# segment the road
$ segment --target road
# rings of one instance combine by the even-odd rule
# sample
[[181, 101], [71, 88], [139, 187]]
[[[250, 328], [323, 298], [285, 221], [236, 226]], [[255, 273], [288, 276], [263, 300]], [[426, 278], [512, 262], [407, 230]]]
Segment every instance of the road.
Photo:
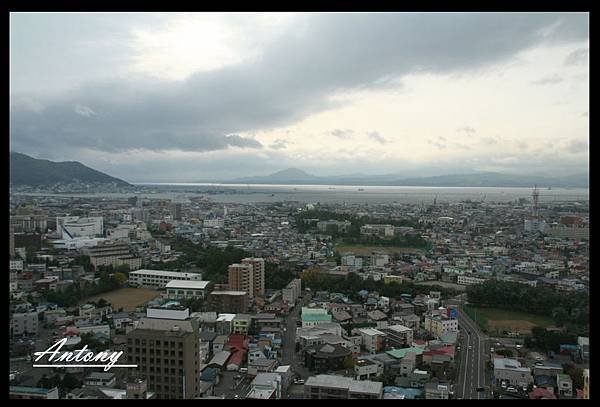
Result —
[[310, 372], [303, 366], [303, 361], [301, 355], [296, 355], [296, 337], [297, 321], [299, 320], [302, 306], [308, 304], [311, 298], [311, 293], [305, 293], [303, 298], [292, 310], [285, 320], [285, 330], [282, 347], [282, 365], [290, 365], [293, 372], [301, 378], [305, 380], [310, 376]]
[[[457, 384], [455, 390], [456, 398], [465, 399], [477, 399], [488, 398], [489, 390], [485, 364], [489, 356], [488, 338], [470, 318], [464, 313], [459, 311], [458, 315], [458, 319], [460, 331], [460, 337], [459, 341], [461, 349], [460, 360], [460, 365], [457, 377]], [[482, 392], [476, 390], [480, 387], [486, 387], [486, 391]]]

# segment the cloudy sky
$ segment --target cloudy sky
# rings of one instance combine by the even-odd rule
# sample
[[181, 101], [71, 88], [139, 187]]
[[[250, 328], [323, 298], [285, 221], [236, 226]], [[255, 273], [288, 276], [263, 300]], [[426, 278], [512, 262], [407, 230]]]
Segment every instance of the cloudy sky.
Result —
[[408, 176], [479, 171], [556, 175], [587, 172], [589, 124], [588, 14], [577, 13], [177, 13], [12, 13], [10, 18], [11, 150], [50, 160], [75, 160], [131, 182], [188, 182], [267, 174], [293, 166], [318, 175], [399, 173]]

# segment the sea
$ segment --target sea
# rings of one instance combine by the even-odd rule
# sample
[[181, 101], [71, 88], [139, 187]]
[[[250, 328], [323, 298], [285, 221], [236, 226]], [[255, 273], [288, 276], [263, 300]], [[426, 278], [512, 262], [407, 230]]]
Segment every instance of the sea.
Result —
[[[203, 197], [216, 203], [263, 203], [289, 201], [305, 203], [373, 203], [394, 204], [411, 203], [454, 202], [469, 200], [501, 203], [514, 201], [520, 198], [531, 199], [533, 188], [499, 187], [432, 187], [400, 186], [320, 185], [223, 184], [207, 183], [137, 183], [138, 191], [127, 193], [51, 193], [40, 192], [15, 193], [15, 195], [74, 197], [89, 198], [123, 198], [135, 196], [141, 197], [171, 199], [175, 201], [185, 201], [190, 198]], [[589, 201], [589, 188], [539, 188], [539, 203], [550, 202]]]

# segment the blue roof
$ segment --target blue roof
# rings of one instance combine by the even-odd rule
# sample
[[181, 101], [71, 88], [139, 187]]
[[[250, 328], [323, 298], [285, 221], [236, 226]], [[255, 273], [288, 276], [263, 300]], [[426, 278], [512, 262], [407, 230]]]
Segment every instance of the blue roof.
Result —
[[383, 394], [387, 393], [398, 394], [402, 395], [407, 399], [413, 399], [417, 396], [421, 395], [423, 393], [421, 389], [409, 388], [400, 387], [392, 386], [387, 386], [383, 388]]
[[202, 372], [200, 376], [200, 380], [205, 381], [214, 381], [219, 371], [215, 368], [208, 367]]

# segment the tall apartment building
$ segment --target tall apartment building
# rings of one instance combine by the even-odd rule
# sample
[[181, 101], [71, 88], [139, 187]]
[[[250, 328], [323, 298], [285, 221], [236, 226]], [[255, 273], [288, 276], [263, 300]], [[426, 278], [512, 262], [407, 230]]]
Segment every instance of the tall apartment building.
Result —
[[146, 317], [141, 318], [136, 328], [127, 334], [127, 364], [137, 364], [138, 368], [132, 368], [131, 373], [146, 381], [148, 390], [156, 393], [156, 397], [160, 399], [192, 399], [198, 396], [199, 390], [200, 367], [198, 325], [197, 321], [190, 318], [188, 309], [148, 309]]
[[208, 295], [207, 306], [209, 311], [213, 311], [221, 313], [247, 313], [249, 308], [248, 299], [248, 294], [244, 291], [213, 291]]
[[10, 332], [11, 336], [19, 336], [24, 335], [29, 336], [38, 334], [38, 312], [32, 311], [33, 312], [18, 313], [14, 313], [11, 318], [10, 323]]
[[254, 267], [250, 264], [231, 264], [228, 268], [228, 289], [235, 291], [245, 291], [251, 299], [255, 296], [254, 286]]
[[242, 264], [250, 264], [253, 268], [253, 282], [254, 286], [253, 288], [254, 296], [264, 296], [265, 290], [265, 260], [262, 258], [242, 258]]
[[14, 230], [14, 229], [11, 225], [9, 228], [9, 255], [12, 257], [14, 257], [16, 253], [15, 252]]
[[48, 226], [48, 220], [47, 215], [43, 214], [31, 214], [27, 215], [15, 215], [10, 217], [10, 225], [13, 229], [14, 232], [37, 232], [46, 233]]
[[172, 206], [172, 215], [174, 220], [182, 220], [182, 203], [173, 203]]

